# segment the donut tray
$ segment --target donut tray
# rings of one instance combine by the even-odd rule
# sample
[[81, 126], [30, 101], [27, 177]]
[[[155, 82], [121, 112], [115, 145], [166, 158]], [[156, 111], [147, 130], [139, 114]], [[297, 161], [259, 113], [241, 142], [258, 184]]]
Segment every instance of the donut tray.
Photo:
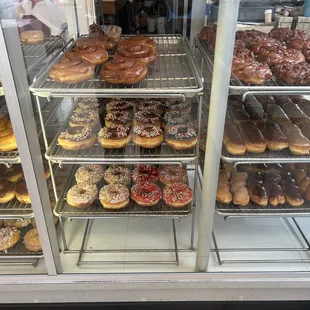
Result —
[[71, 85], [57, 82], [49, 78], [49, 71], [52, 65], [60, 59], [64, 55], [60, 52], [54, 62], [41, 71], [39, 76], [29, 88], [36, 96], [45, 97], [53, 96], [64, 97], [80, 96], [111, 97], [119, 97], [130, 96], [134, 97], [157, 96], [163, 96], [168, 97], [174, 94], [182, 95], [188, 97], [193, 97], [203, 89], [201, 78], [199, 75], [195, 61], [192, 55], [188, 41], [179, 35], [168, 35], [155, 35], [151, 36], [157, 43], [157, 60], [152, 64], [148, 66], [148, 72], [146, 78], [140, 82], [134, 85], [115, 85], [109, 84], [102, 80], [99, 74], [99, 66], [93, 79]]
[[9, 202], [0, 204], [0, 219], [7, 219], [26, 218], [30, 218], [34, 217], [33, 211], [31, 205], [32, 204], [25, 204], [20, 202], [15, 198], [10, 201]]
[[266, 207], [260, 206], [250, 200], [250, 203], [243, 207], [232, 204], [234, 203], [224, 204], [216, 201], [216, 206], [215, 208], [217, 213], [222, 216], [227, 217], [288, 217], [292, 217], [297, 216], [295, 217], [310, 216], [310, 203], [306, 201], [304, 204], [298, 207], [293, 207], [286, 203], [283, 205], [279, 205], [275, 207], [268, 205]]
[[[230, 82], [229, 92], [230, 94], [239, 95], [244, 94], [245, 97], [248, 94], [268, 94], [270, 95], [279, 93], [282, 94], [300, 94], [298, 95], [306, 94], [310, 94], [310, 86], [294, 86], [286, 85], [282, 82], [273, 77], [273, 80], [267, 81], [262, 85], [245, 85], [233, 75]], [[212, 75], [213, 69], [214, 55], [208, 51], [207, 45], [207, 41], [195, 38], [195, 44], [199, 49], [205, 63], [205, 64]]]
[[26, 69], [28, 73], [32, 71], [38, 66], [50, 55], [57, 49], [61, 48], [63, 46], [64, 42], [62, 37], [58, 36], [48, 36], [43, 44], [32, 45], [26, 44], [21, 43], [22, 50], [26, 67]]
[[[72, 167], [72, 169], [65, 187], [60, 195], [58, 200], [54, 209], [54, 214], [59, 217], [77, 219], [87, 219], [108, 218], [131, 217], [154, 217], [177, 218], [185, 217], [190, 215], [192, 211], [192, 203], [183, 208], [173, 208], [165, 204], [162, 199], [155, 207], [141, 207], [131, 200], [128, 207], [118, 210], [108, 210], [103, 208], [98, 198], [91, 207], [83, 209], [73, 207], [67, 203], [66, 196], [69, 189], [76, 184], [74, 176], [78, 166]], [[105, 183], [103, 180], [98, 187], [100, 189]], [[157, 184], [161, 187], [161, 184]]]
[[43, 253], [42, 251], [38, 252], [32, 252], [26, 249], [24, 243], [23, 244], [23, 239], [25, 235], [29, 230], [33, 228], [32, 225], [28, 225], [27, 227], [19, 229], [21, 231], [21, 235], [20, 239], [16, 245], [6, 251], [0, 251], [0, 264], [6, 263], [9, 259], [9, 263], [18, 264], [31, 264], [36, 265], [36, 261], [19, 261], [22, 259], [32, 259], [30, 258], [36, 259], [41, 258], [43, 257]]

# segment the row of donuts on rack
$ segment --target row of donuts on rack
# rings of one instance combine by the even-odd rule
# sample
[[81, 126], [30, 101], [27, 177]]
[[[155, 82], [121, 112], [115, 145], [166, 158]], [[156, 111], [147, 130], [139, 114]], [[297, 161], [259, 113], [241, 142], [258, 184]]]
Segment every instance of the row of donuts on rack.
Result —
[[[305, 32], [301, 30], [292, 30], [288, 28], [278, 28], [270, 31], [268, 34], [257, 30], [250, 30], [240, 31], [236, 31], [234, 53], [232, 67], [232, 74], [238, 79], [242, 81], [246, 84], [260, 85], [271, 79], [273, 75], [288, 85], [310, 85], [310, 43]], [[199, 38], [207, 41], [208, 50], [214, 51], [215, 47], [216, 33], [216, 26], [213, 25], [204, 27], [199, 34]]]
[[[85, 98], [79, 100], [70, 118], [69, 127], [60, 133], [58, 140], [59, 145], [66, 150], [79, 150], [91, 148], [97, 140], [102, 147], [108, 149], [117, 149], [126, 147], [132, 139], [133, 143], [143, 148], [155, 148], [161, 145], [165, 139], [168, 145], [174, 149], [179, 150], [191, 149], [196, 145], [198, 138], [198, 133], [191, 121], [191, 102], [175, 99], [103, 99]], [[101, 129], [101, 123], [100, 118], [103, 113], [105, 126]], [[133, 108], [135, 108], [135, 112], [133, 116]]]

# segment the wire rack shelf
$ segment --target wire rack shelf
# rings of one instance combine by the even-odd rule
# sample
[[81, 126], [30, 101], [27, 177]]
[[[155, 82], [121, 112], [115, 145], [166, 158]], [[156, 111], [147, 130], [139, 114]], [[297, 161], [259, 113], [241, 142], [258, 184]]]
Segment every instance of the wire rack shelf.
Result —
[[[39, 76], [31, 86], [30, 89], [35, 95], [42, 97], [56, 96], [60, 97], [85, 96], [94, 96], [98, 97], [107, 96], [111, 96], [120, 97], [125, 95], [139, 97], [159, 95], [164, 95], [168, 97], [170, 95], [181, 94], [187, 97], [193, 97], [203, 89], [201, 78], [199, 74], [187, 40], [179, 35], [157, 35], [151, 36], [157, 43], [158, 58], [153, 64], [149, 65], [147, 77], [140, 82], [134, 85], [115, 85], [109, 84], [100, 78], [98, 67], [94, 79], [70, 85], [62, 83], [58, 83], [49, 78], [49, 70], [52, 64], [48, 66], [44, 72]], [[64, 54], [60, 54], [55, 60], [56, 63]]]

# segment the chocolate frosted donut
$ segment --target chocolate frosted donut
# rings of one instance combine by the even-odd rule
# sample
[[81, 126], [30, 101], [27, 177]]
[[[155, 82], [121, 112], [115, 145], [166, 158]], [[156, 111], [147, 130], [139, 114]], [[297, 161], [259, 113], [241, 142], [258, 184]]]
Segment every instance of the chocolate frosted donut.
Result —
[[165, 102], [164, 105], [165, 112], [175, 111], [184, 112], [188, 112], [188, 114], [191, 110], [191, 105], [189, 101], [184, 101], [180, 99], [170, 99]]
[[126, 146], [129, 142], [131, 138], [130, 133], [130, 128], [126, 126], [120, 125], [112, 125], [109, 127], [105, 127], [100, 130], [98, 134], [98, 140], [99, 144], [105, 148], [122, 148]]
[[73, 113], [74, 114], [70, 117], [70, 121], [69, 124], [71, 127], [84, 126], [89, 126], [93, 127], [97, 125], [99, 122], [99, 115], [98, 110], [87, 110], [83, 109], [85, 110], [79, 110]]
[[141, 125], [133, 127], [133, 131], [134, 135], [133, 136], [133, 141], [135, 144], [140, 146], [144, 148], [154, 148], [160, 145], [164, 139], [163, 134], [161, 128], [153, 125]]
[[165, 128], [172, 126], [179, 125], [189, 125], [190, 117], [190, 115], [189, 114], [176, 111], [171, 111], [173, 112], [167, 112], [164, 116], [164, 120]]
[[177, 125], [172, 127], [165, 131], [165, 137], [167, 144], [173, 148], [178, 150], [189, 149], [193, 148], [196, 144], [198, 139], [197, 135], [197, 131], [191, 126], [181, 125]]
[[106, 104], [106, 109], [109, 114], [109, 112], [122, 111], [126, 111], [131, 110], [133, 106], [132, 102], [131, 102], [127, 100], [112, 100]]
[[116, 111], [107, 113], [106, 117], [105, 118], [105, 123], [106, 127], [110, 127], [113, 125], [121, 125], [129, 127], [131, 126], [132, 114], [125, 110], [126, 111]]
[[139, 101], [139, 103], [136, 107], [138, 111], [143, 111], [147, 110], [149, 111], [153, 111], [159, 114], [162, 114], [163, 112], [163, 105], [161, 101], [153, 99], [149, 99], [151, 100], [147, 100]]
[[142, 125], [145, 124], [149, 124], [154, 125], [160, 127], [161, 125], [161, 115], [155, 112], [155, 111], [146, 110], [144, 111], [140, 111], [135, 114], [134, 119], [134, 126]]

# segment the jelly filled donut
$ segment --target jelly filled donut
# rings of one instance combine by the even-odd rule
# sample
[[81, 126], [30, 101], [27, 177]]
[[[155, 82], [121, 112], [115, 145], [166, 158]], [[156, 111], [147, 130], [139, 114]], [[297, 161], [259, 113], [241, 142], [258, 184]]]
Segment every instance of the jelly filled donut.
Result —
[[112, 149], [121, 148], [125, 147], [129, 143], [131, 139], [130, 129], [131, 128], [120, 125], [113, 125], [109, 127], [105, 127], [100, 130], [98, 134], [98, 141], [101, 146], [105, 148]]
[[133, 129], [133, 142], [137, 145], [143, 148], [154, 148], [158, 146], [163, 142], [164, 138], [162, 130], [159, 127], [151, 125], [142, 125], [140, 126], [135, 126]]
[[192, 148], [197, 144], [198, 139], [197, 135], [197, 131], [191, 126], [181, 125], [177, 125], [172, 127], [165, 131], [165, 139], [168, 145], [177, 150], [191, 149]]
[[91, 206], [96, 199], [98, 195], [98, 190], [96, 185], [94, 184], [84, 183], [80, 183], [70, 188], [67, 194], [67, 202], [72, 206], [78, 208], [86, 208]]
[[104, 176], [104, 180], [109, 184], [119, 183], [120, 184], [127, 185], [130, 183], [131, 179], [131, 175], [129, 169], [122, 165], [112, 165], [105, 171]]
[[0, 229], [0, 251], [3, 251], [7, 250], [12, 247], [20, 240], [20, 236], [21, 234], [19, 230], [15, 227], [5, 227]]
[[104, 174], [103, 167], [102, 165], [81, 165], [78, 169], [75, 174], [75, 177], [77, 184], [84, 183], [98, 184], [101, 180], [102, 179]]
[[187, 205], [192, 201], [193, 195], [191, 188], [185, 184], [177, 183], [173, 184], [171, 184], [166, 186], [163, 190], [163, 199], [167, 205], [168, 205], [175, 208], [179, 208], [183, 207]]
[[166, 185], [177, 183], [185, 183], [187, 179], [187, 175], [186, 171], [182, 165], [165, 165], [163, 169], [161, 170], [159, 174], [159, 178], [162, 183]]
[[129, 190], [124, 185], [115, 183], [113, 184], [106, 185], [102, 187], [99, 193], [99, 198], [102, 205], [105, 209], [115, 209], [113, 210], [120, 209], [126, 207], [129, 203], [129, 195], [130, 197]]
[[89, 148], [94, 144], [96, 140], [96, 136], [93, 132], [93, 131], [92, 127], [88, 126], [84, 126], [86, 127], [70, 127], [66, 130], [62, 132], [61, 133], [58, 138], [58, 142], [64, 149], [69, 150], [80, 150]]
[[156, 184], [149, 182], [145, 182], [143, 183], [138, 183], [133, 186], [131, 190], [131, 198], [139, 205], [147, 207], [151, 207], [156, 205], [160, 200], [162, 198], [162, 194], [160, 189]]
[[136, 166], [132, 173], [132, 177], [134, 182], [137, 183], [142, 182], [156, 182], [158, 179], [159, 171], [158, 173], [158, 168], [154, 165], [146, 165], [140, 164]]

